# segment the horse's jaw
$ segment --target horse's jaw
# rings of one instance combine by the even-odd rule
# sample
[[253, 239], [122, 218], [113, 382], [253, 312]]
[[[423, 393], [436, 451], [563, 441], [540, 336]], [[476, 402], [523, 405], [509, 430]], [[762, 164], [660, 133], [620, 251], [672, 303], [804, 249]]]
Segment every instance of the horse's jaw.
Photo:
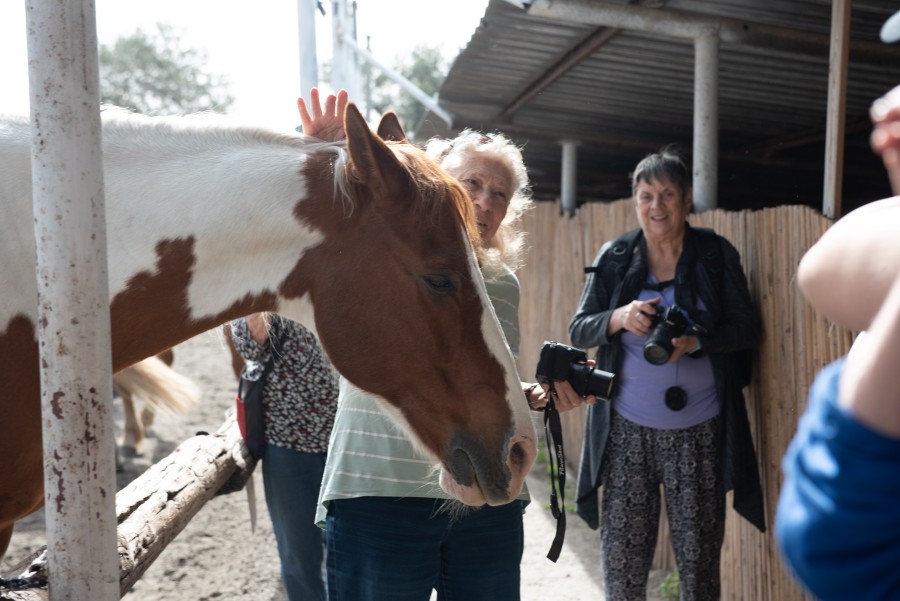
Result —
[[[443, 451], [437, 454], [432, 447], [424, 442], [403, 413], [383, 397], [375, 395], [380, 407], [407, 436], [420, 455], [433, 461], [439, 474], [438, 482], [443, 492], [465, 505], [476, 507], [486, 505], [494, 506], [506, 504], [515, 500], [521, 495], [527, 475], [536, 458], [537, 449], [535, 431], [529, 415], [516, 416], [516, 421], [508, 436], [508, 443], [498, 458], [488, 454], [484, 445], [476, 439], [460, 430], [443, 447]], [[518, 401], [517, 388], [513, 393], [513, 398]]]

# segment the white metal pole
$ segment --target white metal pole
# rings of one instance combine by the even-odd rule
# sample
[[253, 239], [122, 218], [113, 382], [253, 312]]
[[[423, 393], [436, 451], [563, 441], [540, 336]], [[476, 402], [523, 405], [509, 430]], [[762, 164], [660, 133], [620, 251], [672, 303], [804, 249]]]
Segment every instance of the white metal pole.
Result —
[[571, 217], [575, 215], [577, 211], [577, 200], [576, 196], [577, 176], [577, 142], [570, 140], [563, 140], [562, 145], [561, 178], [561, 213], [565, 212]]
[[718, 177], [718, 127], [719, 117], [718, 94], [719, 64], [719, 38], [716, 30], [710, 29], [706, 35], [701, 35], [695, 39], [694, 137], [693, 146], [693, 182], [695, 211], [701, 212], [717, 207]]
[[333, 53], [332, 58], [332, 85], [335, 90], [342, 88], [347, 90], [350, 98], [357, 103], [362, 97], [359, 87], [359, 76], [354, 49], [345, 40], [356, 40], [354, 17], [355, 4], [347, 0], [334, 0], [332, 12]]
[[108, 277], [106, 253], [105, 209], [101, 154], [95, 7], [92, 0], [26, 0], [32, 133], [32, 172], [37, 262], [39, 335], [41, 373], [45, 500], [51, 600], [100, 601], [119, 599], [119, 567], [116, 541], [115, 480]]
[[446, 123], [448, 127], [453, 127], [454, 119], [453, 115], [441, 107], [437, 101], [436, 97], [430, 97], [417, 86], [407, 78], [378, 59], [368, 50], [363, 48], [352, 38], [344, 36], [341, 41], [347, 48], [354, 51], [370, 64], [375, 66], [423, 105]]
[[298, 0], [298, 26], [300, 69], [300, 94], [307, 98], [311, 87], [318, 87], [316, 20], [317, 0]]

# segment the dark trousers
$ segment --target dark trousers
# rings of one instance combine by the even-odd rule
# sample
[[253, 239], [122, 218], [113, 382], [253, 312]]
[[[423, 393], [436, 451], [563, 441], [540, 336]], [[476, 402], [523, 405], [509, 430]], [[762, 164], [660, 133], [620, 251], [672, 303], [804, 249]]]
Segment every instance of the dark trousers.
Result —
[[725, 525], [725, 496], [719, 465], [717, 442], [718, 417], [693, 427], [679, 430], [663, 430], [640, 426], [613, 412], [610, 436], [604, 457], [601, 515], [601, 553], [605, 590], [608, 599], [618, 601], [645, 601], [648, 576], [656, 546], [661, 502], [660, 485], [664, 491], [667, 516], [681, 587], [681, 601], [717, 601], [720, 597], [720, 557]]
[[522, 505], [519, 500], [503, 506], [468, 509], [461, 515], [445, 510], [445, 501], [427, 498], [364, 497], [331, 501], [327, 521], [328, 545], [327, 562], [329, 601], [429, 601], [432, 589], [437, 590], [439, 601], [519, 601], [520, 564], [524, 547]]

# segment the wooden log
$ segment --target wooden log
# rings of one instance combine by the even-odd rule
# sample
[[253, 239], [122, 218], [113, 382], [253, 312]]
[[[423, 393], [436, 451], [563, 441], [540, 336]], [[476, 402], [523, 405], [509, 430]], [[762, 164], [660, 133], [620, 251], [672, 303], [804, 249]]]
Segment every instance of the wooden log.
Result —
[[[215, 434], [201, 433], [183, 442], [168, 456], [152, 466], [143, 474], [117, 493], [118, 551], [120, 566], [120, 595], [125, 595], [151, 565], [169, 543], [177, 536], [200, 509], [215, 495], [242, 490], [256, 467], [256, 460], [249, 456], [232, 413]], [[47, 586], [0, 594], [0, 600], [33, 601], [47, 598]], [[30, 565], [24, 570], [30, 574], [46, 574], [46, 566], [34, 563], [46, 546], [30, 557]]]

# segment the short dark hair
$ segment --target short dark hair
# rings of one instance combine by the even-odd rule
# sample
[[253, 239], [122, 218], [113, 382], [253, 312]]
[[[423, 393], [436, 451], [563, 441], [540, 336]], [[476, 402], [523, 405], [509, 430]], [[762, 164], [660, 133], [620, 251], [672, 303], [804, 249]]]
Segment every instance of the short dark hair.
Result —
[[692, 188], [692, 173], [687, 161], [676, 146], [668, 146], [657, 152], [648, 155], [639, 162], [631, 176], [632, 186], [632, 194], [636, 193], [638, 183], [642, 181], [647, 182], [652, 180], [659, 181], [668, 181], [678, 186], [684, 195]]

